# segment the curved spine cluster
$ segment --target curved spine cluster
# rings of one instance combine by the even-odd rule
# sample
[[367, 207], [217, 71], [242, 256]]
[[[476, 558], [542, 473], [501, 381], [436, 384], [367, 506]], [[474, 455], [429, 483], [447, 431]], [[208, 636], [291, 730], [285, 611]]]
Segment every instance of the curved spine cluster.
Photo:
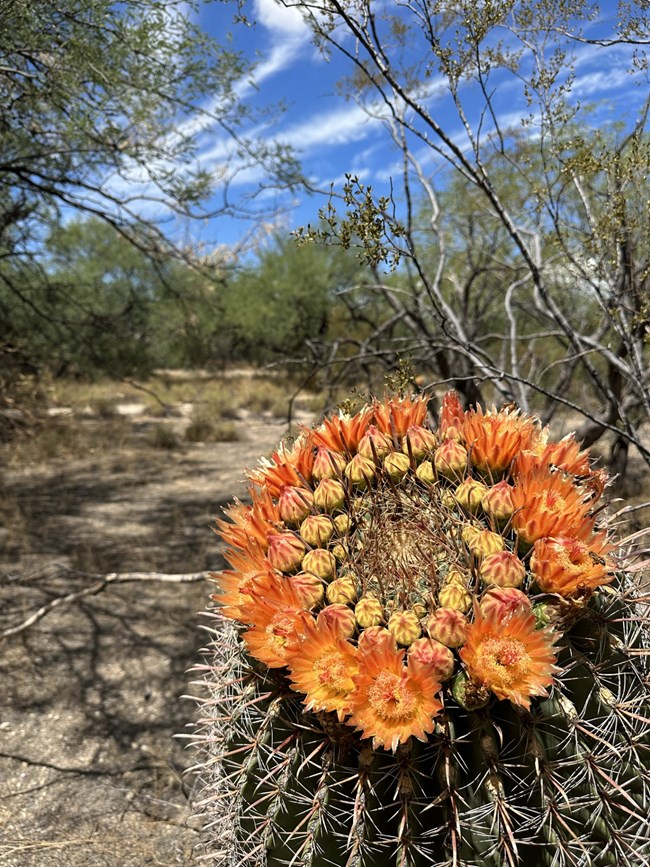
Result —
[[218, 864], [302, 865], [466, 865], [526, 867], [649, 864], [647, 628], [644, 601], [614, 555], [615, 543], [596, 518], [606, 481], [572, 437], [554, 443], [536, 420], [512, 409], [463, 411], [454, 392], [445, 395], [437, 429], [428, 426], [426, 398], [376, 400], [353, 416], [339, 415], [303, 432], [292, 448], [283, 447], [251, 474], [251, 505], [234, 504], [219, 525], [231, 568], [217, 576], [216, 617], [233, 625], [216, 633], [204, 679], [210, 690], [198, 738], [206, 753], [200, 809], [228, 838], [209, 847]]

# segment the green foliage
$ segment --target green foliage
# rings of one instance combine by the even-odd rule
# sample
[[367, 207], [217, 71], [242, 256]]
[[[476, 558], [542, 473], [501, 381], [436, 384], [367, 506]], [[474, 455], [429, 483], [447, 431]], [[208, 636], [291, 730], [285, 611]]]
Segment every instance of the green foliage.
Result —
[[320, 226], [315, 228], [310, 225], [296, 229], [295, 235], [300, 244], [312, 242], [333, 243], [346, 250], [355, 249], [360, 260], [372, 269], [386, 262], [393, 271], [400, 262], [400, 252], [395, 243], [404, 233], [404, 229], [395, 218], [394, 204], [388, 197], [380, 196], [375, 199], [371, 186], [365, 186], [357, 177], [346, 173], [346, 181], [343, 188], [343, 202], [347, 210], [344, 218], [340, 219], [330, 197], [326, 205], [319, 210]]
[[[197, 138], [209, 123], [237, 138], [238, 167], [261, 164], [269, 180], [286, 186], [298, 182], [298, 166], [286, 147], [251, 139], [241, 132], [252, 113], [239, 102], [235, 86], [250, 68], [241, 55], [214, 41], [197, 23], [203, 0], [57, 0], [0, 0], [0, 307], [8, 325], [2, 362], [2, 379], [16, 379], [15, 368], [7, 359], [23, 353], [31, 370], [48, 362], [56, 369], [71, 368], [89, 375], [99, 370], [114, 375], [146, 371], [159, 362], [201, 364], [214, 359], [219, 350], [213, 300], [188, 269], [170, 264], [170, 258], [179, 254], [160, 222], [173, 214], [184, 219], [218, 215], [256, 217], [255, 206], [241, 208], [229, 199], [207, 211], [205, 204], [215, 191], [215, 178], [196, 163]], [[89, 218], [89, 222], [64, 225], [71, 214]], [[142, 252], [156, 264], [146, 265]], [[126, 239], [136, 248], [130, 253]]]
[[209, 359], [215, 325], [214, 292], [207, 275], [203, 275], [176, 261], [155, 262], [104, 222], [95, 219], [75, 222], [54, 228], [45, 243], [44, 257], [37, 268], [13, 277], [9, 265], [4, 272], [8, 279], [21, 279], [21, 303], [16, 303], [14, 294], [5, 281], [0, 281], [0, 308], [6, 327], [6, 339], [24, 347], [32, 361], [42, 368], [51, 366], [54, 373], [70, 372], [90, 376], [107, 372], [112, 376], [145, 375], [155, 367], [199, 363]]
[[260, 252], [257, 261], [236, 274], [223, 295], [224, 327], [232, 341], [233, 355], [260, 363], [280, 360], [292, 356], [305, 357], [305, 342], [323, 337], [328, 333], [334, 294], [350, 287], [359, 278], [360, 268], [354, 257], [342, 251], [306, 244], [299, 247], [291, 240], [276, 235], [271, 246]]

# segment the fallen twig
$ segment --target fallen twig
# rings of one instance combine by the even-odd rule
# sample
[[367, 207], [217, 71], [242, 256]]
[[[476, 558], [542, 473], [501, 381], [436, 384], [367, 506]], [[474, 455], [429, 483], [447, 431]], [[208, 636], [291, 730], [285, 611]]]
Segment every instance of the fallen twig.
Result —
[[20, 623], [6, 629], [0, 633], [0, 640], [4, 640], [24, 631], [42, 619], [58, 607], [76, 602], [85, 597], [98, 594], [110, 585], [138, 582], [187, 583], [193, 583], [207, 579], [210, 573], [206, 572], [171, 574], [152, 572], [113, 573], [103, 576], [93, 584], [79, 591], [55, 598], [41, 607]]

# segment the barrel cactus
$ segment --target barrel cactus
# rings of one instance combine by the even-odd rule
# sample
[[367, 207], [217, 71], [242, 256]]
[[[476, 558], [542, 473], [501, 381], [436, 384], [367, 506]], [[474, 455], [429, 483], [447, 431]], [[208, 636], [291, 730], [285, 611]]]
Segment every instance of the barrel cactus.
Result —
[[341, 413], [299, 436], [250, 473], [250, 504], [233, 503], [218, 526], [230, 568], [215, 577], [212, 638], [201, 671], [206, 690], [194, 741], [200, 747], [198, 812], [202, 815], [208, 861], [216, 865], [390, 867], [565, 867], [617, 867], [650, 864], [650, 729], [646, 601], [603, 514], [607, 473], [595, 468], [572, 436], [555, 442], [537, 420], [512, 408], [463, 410], [454, 391], [444, 397], [437, 427], [430, 424], [425, 396], [393, 397], [372, 401], [354, 414]]

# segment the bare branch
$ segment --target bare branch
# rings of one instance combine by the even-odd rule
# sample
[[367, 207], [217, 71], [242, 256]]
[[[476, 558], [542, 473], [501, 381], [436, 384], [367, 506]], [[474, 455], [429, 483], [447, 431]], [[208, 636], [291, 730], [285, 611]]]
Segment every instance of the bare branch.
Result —
[[96, 595], [111, 586], [137, 582], [153, 582], [175, 584], [195, 583], [206, 580], [209, 576], [210, 572], [171, 574], [151, 572], [134, 572], [132, 573], [113, 573], [103, 576], [93, 584], [79, 591], [57, 597], [41, 607], [20, 623], [0, 632], [0, 641], [7, 639], [23, 632], [41, 620], [57, 608], [75, 603], [86, 597]]

